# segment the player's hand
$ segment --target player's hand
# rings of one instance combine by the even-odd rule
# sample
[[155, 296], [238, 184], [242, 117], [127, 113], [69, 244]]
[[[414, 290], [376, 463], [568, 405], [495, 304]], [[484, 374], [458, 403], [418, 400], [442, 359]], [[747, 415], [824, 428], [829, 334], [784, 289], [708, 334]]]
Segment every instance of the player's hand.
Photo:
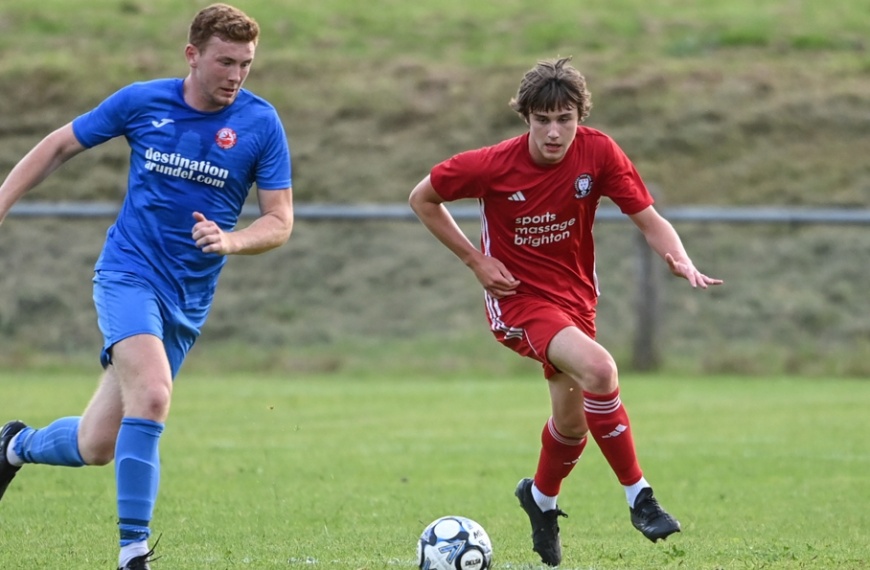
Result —
[[699, 287], [705, 290], [709, 286], [722, 284], [724, 280], [716, 279], [707, 276], [698, 271], [691, 262], [678, 261], [670, 254], [666, 254], [665, 259], [671, 272], [676, 276], [687, 279], [693, 288]]
[[501, 261], [489, 256], [481, 255], [475, 261], [471, 267], [480, 283], [489, 294], [498, 299], [508, 296], [516, 294], [516, 289], [519, 285], [520, 281], [514, 278]]
[[232, 253], [230, 249], [230, 241], [228, 235], [214, 222], [207, 219], [201, 212], [193, 212], [193, 217], [196, 222], [192, 229], [192, 237], [195, 242], [197, 247], [204, 253], [214, 253], [220, 255], [225, 255]]

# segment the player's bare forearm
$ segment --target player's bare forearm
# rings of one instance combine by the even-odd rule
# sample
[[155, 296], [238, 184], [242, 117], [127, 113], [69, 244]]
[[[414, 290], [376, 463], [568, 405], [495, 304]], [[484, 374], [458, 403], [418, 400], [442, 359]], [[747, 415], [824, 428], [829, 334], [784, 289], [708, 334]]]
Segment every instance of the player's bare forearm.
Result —
[[648, 244], [667, 264], [672, 274], [685, 279], [694, 287], [706, 288], [711, 285], [723, 284], [722, 280], [709, 277], [697, 270], [683, 245], [679, 235], [673, 226], [650, 206], [641, 212], [630, 216], [643, 234]]
[[705, 289], [709, 286], [723, 284], [722, 280], [710, 277], [704, 274], [697, 269], [683, 246], [679, 236], [670, 223], [666, 222], [667, 226], [662, 227], [661, 231], [647, 236], [648, 243], [665, 261], [673, 275], [686, 279], [692, 287]]
[[193, 212], [195, 223], [191, 231], [192, 238], [201, 252], [222, 255], [254, 255], [268, 251], [286, 243], [292, 231], [294, 220], [291, 189], [258, 192], [261, 215], [247, 227], [233, 232], [226, 232], [200, 212]]
[[486, 255], [477, 248], [461, 230], [450, 213], [444, 206], [443, 201], [432, 186], [429, 177], [425, 177], [415, 188], [409, 198], [409, 204], [414, 212], [431, 233], [467, 266], [471, 269], [482, 286], [492, 295], [498, 298], [514, 294], [519, 283], [499, 260]]
[[84, 149], [74, 136], [71, 124], [67, 124], [48, 135], [43, 139], [17, 163], [0, 187], [0, 224], [16, 202], [25, 194], [41, 182], [61, 165]]
[[481, 253], [471, 242], [460, 229], [452, 216], [444, 205], [442, 200], [432, 186], [428, 175], [412, 191], [409, 198], [409, 205], [420, 220], [434, 236], [465, 264], [470, 267]]
[[248, 227], [233, 233], [233, 254], [240, 255], [256, 255], [278, 247], [286, 243], [292, 232], [294, 221], [294, 215], [292, 197], [292, 189], [282, 190], [258, 190], [258, 198], [262, 215], [252, 222]]
[[293, 224], [293, 216], [291, 212], [288, 216], [271, 213], [259, 217], [247, 227], [231, 234], [233, 245], [231, 253], [237, 255], [256, 255], [276, 248], [287, 242], [292, 232]]
[[481, 253], [464, 234], [455, 222], [453, 218], [442, 204], [425, 203], [415, 208], [415, 212], [421, 221], [433, 235], [466, 265], [471, 266], [475, 260]]

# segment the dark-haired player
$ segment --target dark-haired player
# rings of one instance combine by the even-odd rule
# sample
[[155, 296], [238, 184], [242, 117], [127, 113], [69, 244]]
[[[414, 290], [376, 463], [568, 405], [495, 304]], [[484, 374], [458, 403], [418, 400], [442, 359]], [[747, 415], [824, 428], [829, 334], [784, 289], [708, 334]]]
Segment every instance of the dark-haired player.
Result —
[[[528, 125], [528, 132], [489, 147], [463, 152], [435, 166], [410, 194], [410, 205], [428, 230], [473, 271], [485, 290], [485, 309], [496, 340], [520, 354], [541, 361], [550, 393], [552, 412], [541, 433], [542, 445], [534, 478], [521, 479], [515, 493], [531, 521], [533, 548], [547, 565], [558, 566], [562, 558], [558, 519], [563, 514], [556, 502], [563, 481], [574, 468], [591, 434], [625, 491], [633, 525], [652, 542], [679, 531], [681, 525], [659, 505], [638, 463], [628, 416], [620, 398], [616, 363], [608, 351], [595, 340], [595, 311], [598, 294], [592, 226], [600, 200], [607, 196], [637, 225], [654, 251], [665, 260], [673, 274], [702, 289], [722, 282], [697, 271], [672, 225], [656, 212], [651, 196], [630, 160], [611, 138], [597, 130], [581, 126], [592, 105], [584, 77], [564, 58], [541, 62], [526, 73], [510, 105]], [[442, 203], [468, 197], [479, 200], [482, 226], [479, 250], [461, 231]]]

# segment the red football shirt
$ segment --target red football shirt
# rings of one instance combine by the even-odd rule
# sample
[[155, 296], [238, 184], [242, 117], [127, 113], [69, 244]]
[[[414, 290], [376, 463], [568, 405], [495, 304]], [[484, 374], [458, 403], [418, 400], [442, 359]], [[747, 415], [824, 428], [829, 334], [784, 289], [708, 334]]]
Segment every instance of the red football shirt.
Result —
[[627, 215], [638, 213], [653, 203], [653, 199], [631, 161], [610, 137], [595, 129], [580, 126], [575, 139], [561, 162], [543, 166], [534, 163], [530, 155], [528, 133], [492, 146], [460, 153], [433, 167], [430, 179], [434, 189], [446, 201], [468, 198], [479, 199], [481, 211], [481, 247], [483, 252], [500, 260], [521, 284], [516, 292], [543, 297], [568, 308], [594, 310], [598, 295], [592, 227], [596, 211], [602, 196], [608, 197]]

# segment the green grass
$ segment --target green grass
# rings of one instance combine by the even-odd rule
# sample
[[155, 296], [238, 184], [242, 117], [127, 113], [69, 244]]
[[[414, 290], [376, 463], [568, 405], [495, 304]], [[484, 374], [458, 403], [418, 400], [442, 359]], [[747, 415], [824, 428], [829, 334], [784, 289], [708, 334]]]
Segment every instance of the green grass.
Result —
[[[163, 473], [154, 527], [161, 538], [158, 568], [311, 568], [350, 569], [413, 568], [416, 536], [428, 522], [443, 514], [462, 514], [480, 521], [493, 539], [497, 568], [537, 569], [525, 519], [511, 494], [516, 481], [534, 470], [539, 433], [547, 413], [546, 390], [538, 374], [392, 377], [182, 374], [176, 385], [173, 411], [161, 445]], [[563, 521], [564, 569], [590, 570], [656, 568], [725, 569], [870, 569], [866, 477], [870, 464], [865, 435], [870, 432], [870, 384], [845, 380], [764, 378], [675, 378], [631, 376], [623, 379], [623, 397], [630, 411], [642, 464], [664, 505], [681, 519], [685, 531], [664, 543], [650, 544], [630, 527], [624, 495], [593, 444], [565, 485], [559, 503], [571, 516]], [[112, 468], [67, 469], [29, 466], [16, 478], [0, 509], [0, 568], [111, 568], [116, 558]], [[87, 375], [32, 372], [5, 374], [0, 417], [18, 416], [37, 425], [84, 407], [95, 380]]]
[[[325, 0], [321, 2], [249, 0], [239, 5], [262, 24], [264, 41], [261, 56], [272, 62], [291, 61], [316, 65], [311, 71], [347, 74], [350, 66], [367, 68], [405, 59], [486, 69], [508, 65], [528, 66], [530, 57], [572, 54], [592, 61], [607, 60], [616, 68], [670, 58], [708, 58], [720, 52], [739, 56], [744, 49], [800, 50], [806, 53], [860, 53], [870, 32], [867, 0], [856, 0], [849, 9], [816, 2], [770, 2], [761, 4], [752, 0], [712, 2], [618, 0], [589, 0], [579, 9], [573, 0], [561, 0], [535, 5], [519, 0], [494, 3], [481, 0], [434, 0], [425, 3], [381, 0], [375, 5], [348, 0]], [[85, 0], [77, 3], [76, 10], [67, 10], [67, 0], [47, 0], [39, 3], [11, 3], [0, 11], [6, 24], [0, 39], [0, 49], [6, 56], [0, 64], [0, 75], [17, 69], [29, 74], [47, 65], [49, 56], [59, 71], [65, 69], [85, 89], [137, 79], [144, 73], [164, 73], [164, 68], [177, 69], [190, 18], [204, 3], [188, 0]], [[279, 90], [271, 98], [283, 98]]]

